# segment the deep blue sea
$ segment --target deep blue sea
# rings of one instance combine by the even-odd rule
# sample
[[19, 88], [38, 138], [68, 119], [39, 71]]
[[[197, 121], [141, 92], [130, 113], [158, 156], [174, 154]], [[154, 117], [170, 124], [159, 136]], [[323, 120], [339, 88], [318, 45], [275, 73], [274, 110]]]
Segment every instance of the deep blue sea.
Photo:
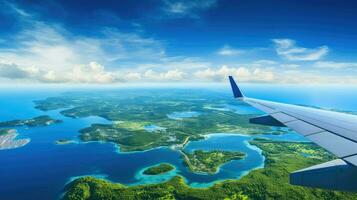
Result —
[[[31, 118], [36, 116], [45, 114], [57, 119], [63, 119], [63, 123], [46, 127], [26, 128], [17, 128], [19, 134], [18, 138], [30, 138], [31, 142], [21, 148], [6, 150], [0, 150], [0, 199], [10, 200], [15, 199], [58, 199], [63, 192], [65, 184], [77, 177], [88, 175], [98, 176], [116, 182], [131, 185], [162, 182], [178, 174], [183, 176], [188, 184], [194, 187], [207, 187], [220, 180], [238, 178], [254, 169], [264, 167], [264, 158], [261, 154], [261, 150], [247, 143], [254, 137], [235, 134], [217, 134], [213, 133], [204, 140], [191, 142], [184, 149], [190, 151], [197, 149], [210, 150], [216, 149], [229, 150], [238, 150], [246, 153], [247, 157], [242, 160], [229, 162], [221, 167], [218, 173], [211, 175], [191, 173], [183, 164], [179, 152], [166, 147], [158, 148], [143, 152], [121, 153], [114, 144], [97, 142], [83, 143], [78, 141], [78, 130], [89, 126], [93, 123], [112, 123], [100, 117], [93, 117], [73, 119], [62, 116], [58, 110], [44, 112], [34, 108], [34, 100], [38, 100], [53, 96], [57, 96], [70, 89], [35, 89], [27, 88], [25, 89], [0, 89], [0, 121]], [[247, 85], [243, 87], [245, 94], [251, 97], [288, 103], [299, 104], [346, 111], [357, 111], [357, 87], [327, 86], [277, 86]], [[163, 162], [174, 164], [176, 169], [166, 174], [158, 176], [146, 176], [141, 173], [145, 168]], [[293, 132], [283, 135], [263, 135], [266, 137], [277, 140], [306, 141], [304, 138]], [[229, 87], [216, 87], [218, 88], [203, 89], [208, 91], [212, 90], [221, 92], [224, 97], [231, 98]], [[79, 142], [65, 145], [56, 145], [54, 141], [64, 138], [71, 138]], [[240, 108], [232, 106], [227, 108], [239, 113]], [[245, 106], [241, 111], [245, 113], [249, 111]]]

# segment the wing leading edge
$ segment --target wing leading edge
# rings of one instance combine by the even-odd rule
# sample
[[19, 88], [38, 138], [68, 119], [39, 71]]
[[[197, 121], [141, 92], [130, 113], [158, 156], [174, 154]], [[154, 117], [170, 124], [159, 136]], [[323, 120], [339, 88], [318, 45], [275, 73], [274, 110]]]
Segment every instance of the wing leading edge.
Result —
[[245, 97], [231, 76], [229, 78], [233, 93], [235, 98], [248, 104], [268, 114], [263, 116], [252, 118], [249, 122], [263, 125], [278, 126], [285, 126], [308, 138], [310, 140], [338, 157], [339, 159], [318, 165], [294, 172], [290, 176], [290, 183], [296, 185], [306, 186], [330, 189], [353, 191], [357, 191], [357, 116], [341, 113], [294, 105], [273, 102]]

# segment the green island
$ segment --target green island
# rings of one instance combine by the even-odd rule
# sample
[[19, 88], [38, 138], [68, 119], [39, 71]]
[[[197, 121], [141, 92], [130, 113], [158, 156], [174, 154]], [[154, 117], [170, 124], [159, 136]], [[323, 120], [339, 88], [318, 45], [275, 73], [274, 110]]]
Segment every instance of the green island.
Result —
[[0, 122], [0, 127], [7, 127], [24, 126], [34, 127], [37, 126], [48, 126], [53, 124], [60, 123], [63, 121], [61, 120], [53, 119], [49, 116], [47, 115], [40, 115], [42, 116], [38, 116], [31, 119], [18, 120], [14, 120], [2, 122]]
[[163, 163], [159, 164], [160, 165], [150, 167], [143, 171], [143, 174], [148, 175], [157, 175], [165, 173], [173, 170], [174, 168], [175, 167], [167, 163]]
[[216, 173], [219, 167], [220, 166], [225, 163], [230, 161], [233, 160], [243, 159], [245, 156], [245, 154], [241, 152], [225, 151], [218, 150], [212, 151], [208, 151], [196, 150], [191, 153], [183, 152], [182, 156], [183, 156], [185, 164], [187, 165], [192, 172], [199, 173], [205, 173], [212, 174]]
[[55, 142], [57, 145], [64, 145], [74, 143], [76, 143], [76, 141], [67, 139], [60, 139]]
[[[290, 172], [330, 160], [334, 158], [329, 153], [317, 146], [311, 143], [281, 142], [277, 142], [266, 140], [250, 141], [250, 143], [261, 148], [266, 159], [264, 168], [252, 171], [247, 175], [238, 180], [228, 180], [218, 183], [211, 187], [207, 188], [193, 188], [186, 185], [183, 178], [179, 176], [174, 177], [170, 181], [158, 184], [143, 185], [137, 186], [127, 186], [92, 177], [85, 177], [74, 180], [66, 186], [63, 199], [68, 200], [76, 200], [127, 199], [179, 199], [183, 200], [196, 199], [207, 199], [211, 200], [220, 199], [231, 200], [262, 199], [279, 199], [284, 200], [288, 199], [299, 200], [304, 199], [308, 200], [313, 199], [325, 199], [348, 200], [357, 199], [355, 193], [342, 192], [289, 185], [288, 181]], [[311, 153], [312, 157], [307, 158], [300, 154], [307, 151]]]
[[[211, 109], [211, 107], [218, 107], [223, 104], [240, 105], [233, 99], [227, 98], [213, 92], [198, 92], [192, 93], [184, 91], [179, 92], [167, 90], [163, 91], [158, 91], [144, 92], [140, 93], [127, 91], [119, 94], [95, 93], [91, 95], [84, 93], [68, 93], [61, 96], [49, 98], [35, 102], [37, 108], [45, 111], [56, 109], [62, 109], [61, 114], [68, 117], [79, 118], [93, 116], [98, 116], [106, 119], [112, 122], [111, 124], [94, 124], [81, 130], [79, 138], [83, 141], [97, 141], [112, 142], [118, 145], [121, 152], [141, 151], [164, 146], [181, 149], [190, 141], [203, 139], [205, 134], [216, 133], [263, 134], [272, 130], [268, 127], [255, 125], [249, 123], [249, 119], [257, 114], [241, 114], [231, 111], [216, 109]], [[168, 115], [182, 112], [196, 112], [201, 114], [195, 117], [187, 117], [180, 120], [176, 120], [168, 117]], [[149, 125], [153, 125], [163, 128], [156, 131], [149, 131], [144, 128]]]

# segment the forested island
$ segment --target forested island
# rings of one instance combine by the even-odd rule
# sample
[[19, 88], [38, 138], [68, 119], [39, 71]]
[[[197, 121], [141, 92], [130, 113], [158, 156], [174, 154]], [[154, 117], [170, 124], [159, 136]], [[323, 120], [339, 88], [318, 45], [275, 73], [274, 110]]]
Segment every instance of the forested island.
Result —
[[60, 139], [55, 142], [57, 145], [63, 145], [67, 144], [76, 143], [76, 141], [67, 139]]
[[[232, 99], [213, 93], [201, 92], [174, 92], [161, 90], [148, 93], [142, 91], [139, 95], [136, 91], [116, 94], [93, 93], [89, 95], [84, 93], [71, 93], [62, 96], [50, 98], [36, 102], [36, 107], [42, 110], [62, 109], [61, 114], [67, 117], [80, 118], [95, 116], [104, 118], [113, 123], [101, 124], [93, 124], [80, 130], [79, 138], [83, 141], [92, 141], [111, 142], [117, 144], [122, 152], [139, 151], [165, 146], [175, 150], [184, 151], [185, 145], [191, 141], [203, 139], [206, 134], [217, 133], [236, 133], [250, 135], [259, 134], [286, 133], [285, 129], [273, 130], [269, 127], [250, 124], [248, 119], [257, 115], [249, 113], [239, 114], [232, 107], [228, 109], [226, 105], [234, 105], [239, 108], [240, 104]], [[222, 181], [209, 188], [193, 188], [186, 184], [183, 177], [177, 176], [167, 182], [156, 184], [146, 184], [134, 186], [128, 186], [92, 177], [86, 177], [77, 179], [68, 184], [65, 189], [65, 193], [62, 198], [68, 200], [81, 199], [85, 200], [94, 199], [194, 199], [293, 199], [355, 199], [355, 194], [294, 186], [288, 183], [290, 172], [334, 159], [331, 155], [322, 149], [310, 143], [278, 142], [261, 139], [249, 142], [261, 149], [266, 159], [264, 168], [254, 170], [238, 180], [228, 180]], [[207, 152], [198, 150], [191, 152], [184, 152], [184, 161], [191, 170], [195, 172], [211, 174], [216, 172], [219, 166], [233, 159], [243, 159], [245, 155], [239, 152], [211, 151]], [[181, 112], [196, 112], [201, 114], [194, 117], [185, 117], [178, 120], [167, 115]], [[163, 169], [157, 166], [153, 166], [152, 171], [147, 173], [160, 175]], [[149, 131], [144, 128], [151, 125], [165, 128]], [[59, 143], [67, 143], [68, 141], [62, 139]]]
[[143, 174], [148, 175], [157, 175], [165, 173], [170, 171], [174, 169], [174, 166], [171, 165], [167, 163], [163, 163], [159, 164], [160, 165], [150, 167], [143, 171]]
[[33, 127], [38, 126], [48, 126], [54, 124], [63, 122], [61, 121], [63, 120], [53, 119], [47, 115], [40, 115], [42, 116], [38, 116], [31, 119], [15, 120], [0, 122], [0, 127], [7, 127], [26, 126]]
[[[169, 91], [153, 93], [143, 91], [139, 94], [129, 92], [125, 95], [109, 95], [106, 93], [100, 93], [91, 95], [79, 93], [73, 93], [57, 97], [48, 98], [44, 100], [36, 101], [36, 108], [46, 111], [49, 110], [64, 108], [60, 113], [65, 116], [75, 118], [82, 118], [92, 116], [96, 116], [104, 118], [114, 123], [111, 124], [94, 124], [79, 131], [81, 141], [97, 141], [112, 142], [118, 145], [123, 152], [148, 150], [154, 148], [164, 146], [179, 146], [188, 142], [196, 140], [203, 139], [203, 135], [213, 133], [226, 133], [257, 134], [268, 133], [271, 128], [248, 123], [250, 118], [255, 114], [237, 114], [234, 110], [216, 109], [211, 109], [221, 105], [232, 104], [237, 104], [237, 102], [228, 100], [219, 95], [201, 92], [189, 93], [182, 93], [178, 94], [173, 91]], [[171, 115], [184, 113], [201, 113], [192, 117], [186, 116], [180, 120], [176, 119]], [[161, 128], [154, 131], [150, 131], [144, 127], [154, 125]]]
[[182, 155], [185, 163], [189, 168], [192, 171], [196, 173], [205, 173], [212, 174], [216, 173], [218, 169], [221, 165], [230, 161], [233, 160], [243, 159], [245, 155], [245, 154], [241, 152], [227, 151], [219, 151], [221, 150], [210, 151], [196, 150], [191, 153], [183, 152], [182, 151]]
[[[262, 149], [266, 159], [264, 168], [255, 170], [238, 180], [229, 180], [218, 183], [211, 187], [207, 188], [193, 188], [186, 185], [183, 178], [178, 176], [165, 183], [135, 186], [127, 186], [117, 183], [113, 183], [92, 177], [88, 177], [80, 178], [68, 184], [65, 188], [66, 192], [62, 199], [69, 200], [85, 200], [94, 199], [98, 200], [111, 199], [117, 200], [122, 199], [179, 199], [183, 200], [198, 199], [216, 200], [221, 199], [233, 199], [237, 200], [256, 199], [275, 199], [279, 200], [294, 199], [317, 199], [332, 199], [347, 200], [356, 199], [355, 193], [333, 191], [289, 185], [288, 181], [290, 172], [333, 159], [330, 154], [313, 144], [309, 143], [282, 142], [264, 141], [252, 141], [251, 144], [257, 146]], [[307, 158], [300, 154], [304, 151], [309, 152], [314, 156]]]

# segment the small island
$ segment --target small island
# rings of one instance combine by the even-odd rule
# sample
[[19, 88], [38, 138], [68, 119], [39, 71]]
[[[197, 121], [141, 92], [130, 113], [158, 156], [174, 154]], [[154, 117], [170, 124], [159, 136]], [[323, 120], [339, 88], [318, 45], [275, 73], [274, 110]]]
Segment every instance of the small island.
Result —
[[30, 139], [16, 139], [16, 138], [18, 135], [17, 131], [14, 129], [0, 129], [0, 150], [11, 149], [19, 148], [20, 147], [24, 146], [30, 142]]
[[57, 145], [64, 145], [74, 143], [76, 143], [76, 141], [67, 139], [60, 139], [55, 142]]
[[151, 91], [143, 92], [138, 96], [130, 93], [99, 93], [102, 95], [93, 95], [92, 93], [80, 92], [67, 93], [57, 97], [51, 97], [43, 100], [35, 101], [36, 108], [45, 111], [50, 110], [61, 109], [60, 114], [66, 117], [77, 118], [82, 118], [94, 116], [106, 119], [111, 123], [104, 121], [94, 123], [81, 129], [79, 139], [84, 142], [94, 141], [116, 143], [119, 147], [121, 152], [143, 151], [164, 146], [182, 150], [187, 142], [205, 139], [201, 136], [212, 133], [238, 133], [250, 135], [257, 134], [262, 134], [271, 131], [271, 127], [251, 124], [248, 119], [253, 117], [247, 114], [241, 115], [234, 112], [220, 109], [205, 109], [200, 99], [210, 100], [206, 103], [213, 107], [218, 107], [221, 105], [230, 105], [230, 101], [223, 100], [218, 96], [206, 93], [184, 94], [173, 90], [163, 93], [159, 92], [158, 95], [152, 95]]
[[173, 170], [175, 167], [167, 163], [161, 163], [161, 164], [154, 166], [150, 167], [143, 171], [143, 174], [148, 175], [157, 175], [161, 174], [166, 173]]
[[60, 123], [63, 121], [61, 120], [53, 119], [49, 116], [47, 115], [40, 115], [42, 116], [35, 117], [31, 119], [18, 120], [14, 120], [2, 122], [0, 122], [0, 127], [7, 127], [24, 126], [34, 127], [37, 126], [48, 126], [54, 124]]
[[[67, 185], [64, 190], [63, 200], [76, 200], [81, 199], [85, 200], [94, 199], [202, 199], [228, 199], [232, 200], [261, 199], [275, 199], [279, 200], [292, 199], [339, 199], [343, 200], [356, 199], [356, 193], [348, 192], [335, 191], [294, 186], [289, 183], [289, 173], [294, 170], [299, 169], [303, 166], [309, 166], [328, 161], [335, 158], [331, 154], [316, 145], [311, 143], [289, 142], [284, 142], [265, 140], [267, 141], [251, 141], [250, 144], [258, 147], [262, 150], [265, 157], [265, 164], [264, 168], [252, 171], [240, 179], [222, 181], [208, 188], [202, 188], [190, 187], [182, 176], [176, 176], [166, 182], [151, 184], [128, 186], [93, 177], [84, 177], [74, 180]], [[310, 152], [313, 151], [315, 156], [307, 158], [301, 155], [301, 150]]]
[[189, 167], [192, 172], [199, 173], [205, 173], [212, 174], [216, 173], [219, 167], [223, 164], [232, 160], [237, 160], [245, 158], [245, 154], [241, 152], [225, 151], [216, 150], [214, 151], [208, 151], [196, 150], [191, 153], [184, 152], [182, 151], [184, 159], [185, 164]]

